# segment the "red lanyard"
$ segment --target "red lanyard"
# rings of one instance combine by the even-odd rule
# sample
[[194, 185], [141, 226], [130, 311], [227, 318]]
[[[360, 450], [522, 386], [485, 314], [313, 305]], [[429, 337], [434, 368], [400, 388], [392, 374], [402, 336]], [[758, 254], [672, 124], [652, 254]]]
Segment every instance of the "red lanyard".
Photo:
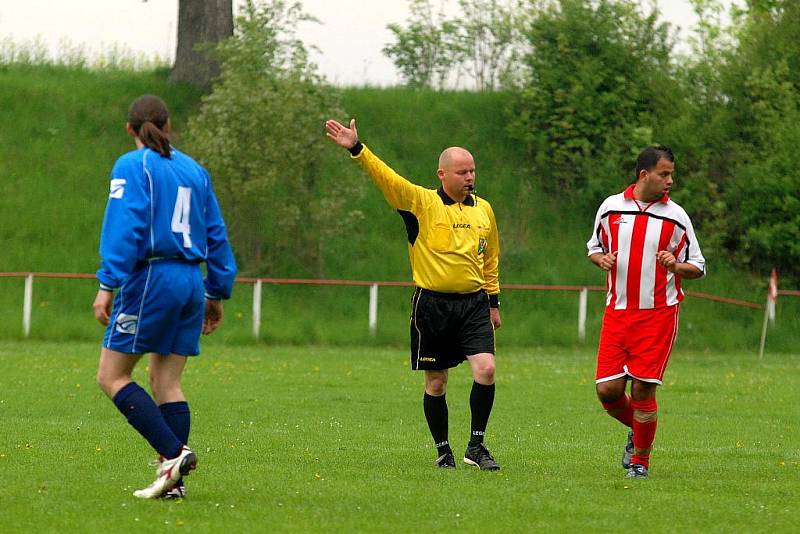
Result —
[[637, 206], [640, 212], [646, 212], [650, 207], [658, 202], [658, 200], [651, 202], [645, 207], [643, 209], [639, 203], [639, 201], [634, 198], [635, 199], [633, 199]]

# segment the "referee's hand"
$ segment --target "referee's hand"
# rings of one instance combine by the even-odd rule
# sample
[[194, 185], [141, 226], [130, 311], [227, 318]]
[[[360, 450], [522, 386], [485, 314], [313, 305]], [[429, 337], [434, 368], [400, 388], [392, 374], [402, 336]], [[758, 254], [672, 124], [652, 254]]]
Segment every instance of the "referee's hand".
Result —
[[502, 322], [500, 316], [499, 308], [490, 308], [490, 319], [495, 330], [499, 329], [502, 325]]
[[330, 139], [340, 146], [348, 150], [354, 147], [358, 141], [358, 133], [356, 127], [355, 119], [351, 119], [349, 129], [336, 120], [330, 119], [325, 124], [327, 135]]

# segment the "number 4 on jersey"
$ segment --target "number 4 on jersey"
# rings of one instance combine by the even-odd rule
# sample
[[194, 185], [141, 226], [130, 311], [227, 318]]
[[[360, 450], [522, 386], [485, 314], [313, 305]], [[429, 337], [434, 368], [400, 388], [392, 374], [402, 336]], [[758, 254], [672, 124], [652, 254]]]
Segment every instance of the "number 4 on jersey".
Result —
[[191, 197], [191, 188], [187, 187], [179, 186], [171, 224], [171, 230], [176, 233], [181, 233], [183, 236], [183, 244], [184, 248], [192, 248], [192, 242], [190, 236], [190, 219]]

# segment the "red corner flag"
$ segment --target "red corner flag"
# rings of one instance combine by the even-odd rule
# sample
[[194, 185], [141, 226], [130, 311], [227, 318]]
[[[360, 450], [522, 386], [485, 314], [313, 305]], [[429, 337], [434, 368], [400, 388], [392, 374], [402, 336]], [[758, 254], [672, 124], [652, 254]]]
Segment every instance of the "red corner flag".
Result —
[[778, 294], [778, 283], [777, 272], [773, 267], [770, 277], [768, 289], [768, 311], [770, 321], [775, 321], [775, 305], [777, 300]]
[[773, 267], [770, 278], [769, 283], [768, 296], [774, 303], [777, 299], [778, 293], [778, 283], [777, 272]]

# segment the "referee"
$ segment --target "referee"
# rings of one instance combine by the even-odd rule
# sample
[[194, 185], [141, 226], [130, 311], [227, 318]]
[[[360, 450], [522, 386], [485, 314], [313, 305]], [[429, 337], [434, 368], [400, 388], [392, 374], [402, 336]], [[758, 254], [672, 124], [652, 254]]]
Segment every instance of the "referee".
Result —
[[471, 434], [464, 456], [464, 463], [485, 470], [500, 470], [499, 466], [483, 442], [495, 395], [494, 330], [500, 327], [498, 266], [499, 252], [498, 230], [493, 211], [488, 202], [474, 194], [475, 167], [472, 155], [463, 148], [451, 147], [444, 150], [439, 158], [437, 174], [442, 186], [434, 190], [415, 185], [397, 174], [359, 141], [354, 118], [347, 127], [334, 120], [326, 121], [327, 136], [337, 144], [349, 150], [352, 159], [357, 160], [382, 192], [390, 205], [398, 211], [406, 226], [413, 279], [416, 287], [413, 294], [410, 326], [412, 370], [423, 370], [425, 380], [424, 413], [438, 453], [436, 464], [439, 468], [454, 469], [456, 464], [448, 438], [448, 411], [446, 401], [448, 370], [468, 360], [474, 380], [470, 396]]

